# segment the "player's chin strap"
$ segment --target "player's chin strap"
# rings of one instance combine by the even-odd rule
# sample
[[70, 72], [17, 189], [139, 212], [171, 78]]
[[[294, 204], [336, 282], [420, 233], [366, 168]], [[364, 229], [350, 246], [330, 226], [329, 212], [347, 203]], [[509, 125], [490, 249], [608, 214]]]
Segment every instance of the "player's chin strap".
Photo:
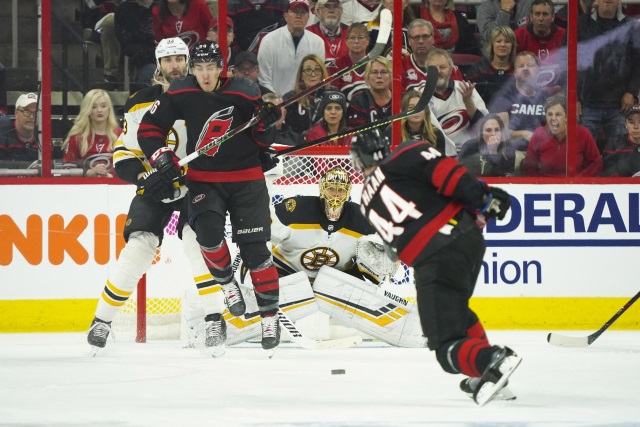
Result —
[[[365, 65], [372, 60], [381, 55], [387, 43], [391, 31], [392, 19], [391, 12], [387, 9], [382, 9], [380, 17], [379, 33], [374, 47], [369, 54], [359, 61], [327, 77], [318, 83], [296, 94], [278, 105], [279, 108], [284, 108], [292, 104], [345, 75]], [[228, 132], [221, 137], [214, 140], [198, 149], [180, 160], [179, 165], [183, 166], [206, 152], [228, 140], [239, 133], [258, 123], [259, 117], [255, 115], [252, 119]], [[437, 78], [437, 70], [435, 73]]]
[[302, 144], [279, 151], [275, 156], [280, 156], [285, 155], [307, 148], [320, 144], [363, 132], [368, 130], [377, 128], [388, 124], [422, 112], [428, 105], [434, 93], [438, 77], [438, 72], [436, 67], [430, 66], [427, 72], [427, 77], [424, 90], [417, 104], [411, 109], [386, 118], [369, 123], [328, 136], [324, 137]]

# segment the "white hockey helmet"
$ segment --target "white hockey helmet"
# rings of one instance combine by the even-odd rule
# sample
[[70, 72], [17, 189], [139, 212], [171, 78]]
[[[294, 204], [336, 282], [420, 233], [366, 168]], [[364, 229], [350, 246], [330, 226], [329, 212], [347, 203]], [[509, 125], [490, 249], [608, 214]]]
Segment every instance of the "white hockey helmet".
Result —
[[156, 47], [155, 52], [156, 61], [158, 69], [160, 69], [160, 59], [164, 57], [178, 55], [185, 55], [185, 61], [188, 65], [190, 56], [189, 55], [189, 48], [181, 38], [177, 37], [167, 38], [161, 40]]
[[321, 177], [319, 186], [320, 188], [320, 198], [323, 205], [326, 216], [331, 221], [337, 221], [341, 215], [345, 204], [349, 198], [352, 185], [350, 177], [347, 171], [337, 166], [330, 169]]

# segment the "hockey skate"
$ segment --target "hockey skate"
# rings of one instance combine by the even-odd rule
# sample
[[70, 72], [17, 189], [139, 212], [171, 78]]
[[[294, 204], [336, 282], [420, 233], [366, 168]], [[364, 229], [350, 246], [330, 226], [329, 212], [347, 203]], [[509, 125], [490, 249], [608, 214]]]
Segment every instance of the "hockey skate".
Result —
[[230, 313], [234, 316], [239, 317], [244, 315], [246, 311], [246, 305], [242, 293], [236, 280], [234, 279], [228, 283], [221, 286], [225, 296], [225, 302], [227, 306]]
[[212, 357], [219, 357], [225, 354], [225, 346], [227, 335], [226, 323], [221, 314], [210, 314], [205, 317], [206, 330], [205, 331], [205, 348], [210, 351]]
[[95, 357], [100, 350], [106, 346], [107, 339], [111, 331], [111, 322], [105, 322], [97, 318], [94, 318], [88, 333], [87, 339], [88, 343], [92, 346], [92, 356]]
[[[476, 389], [481, 378], [479, 377], [471, 377], [465, 379], [461, 381], [460, 385], [460, 389], [465, 393], [471, 398], [473, 398], [473, 394]], [[514, 400], [518, 397], [507, 387], [508, 383], [508, 380], [502, 389], [494, 396], [493, 400], [503, 400], [507, 401]]]
[[492, 356], [491, 362], [478, 382], [473, 394], [474, 401], [479, 405], [483, 406], [490, 401], [493, 400], [500, 391], [506, 384], [508, 379], [518, 366], [522, 360], [514, 351], [507, 347], [501, 347]]
[[278, 320], [278, 316], [274, 314], [270, 316], [261, 316], [262, 334], [262, 339], [261, 343], [263, 349], [268, 350], [272, 349], [278, 346], [280, 341], [280, 328]]

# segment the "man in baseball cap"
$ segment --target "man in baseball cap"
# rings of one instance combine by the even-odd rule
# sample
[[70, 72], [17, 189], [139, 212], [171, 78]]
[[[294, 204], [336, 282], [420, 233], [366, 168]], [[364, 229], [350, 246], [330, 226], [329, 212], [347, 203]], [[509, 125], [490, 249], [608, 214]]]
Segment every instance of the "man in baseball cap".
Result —
[[[34, 93], [27, 93], [19, 96], [15, 104], [15, 119], [0, 127], [0, 160], [4, 160], [28, 162], [32, 162], [38, 159], [39, 145], [34, 132], [35, 128], [38, 96]], [[26, 165], [5, 165], [22, 168]]]

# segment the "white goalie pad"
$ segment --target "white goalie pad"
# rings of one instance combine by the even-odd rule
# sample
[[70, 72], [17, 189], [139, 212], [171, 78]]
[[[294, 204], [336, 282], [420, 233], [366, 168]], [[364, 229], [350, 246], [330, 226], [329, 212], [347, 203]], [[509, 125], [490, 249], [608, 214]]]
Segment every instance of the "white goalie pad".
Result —
[[383, 281], [386, 277], [394, 275], [399, 266], [399, 261], [391, 259], [386, 252], [381, 239], [376, 235], [364, 236], [357, 240], [356, 255], [356, 263], [361, 272], [370, 274], [379, 281]]
[[[303, 271], [292, 275], [284, 277], [279, 279], [280, 293], [279, 305], [281, 309], [294, 322], [319, 311], [308, 277]], [[239, 285], [247, 306], [245, 316], [235, 317], [225, 310], [224, 315], [227, 325], [227, 345], [232, 345], [261, 337], [261, 319], [253, 289], [243, 285]]]
[[340, 322], [394, 346], [417, 348], [426, 347], [426, 341], [423, 336], [416, 305], [386, 290], [381, 289], [331, 267], [323, 266], [314, 282], [313, 289], [320, 311], [329, 315]]

